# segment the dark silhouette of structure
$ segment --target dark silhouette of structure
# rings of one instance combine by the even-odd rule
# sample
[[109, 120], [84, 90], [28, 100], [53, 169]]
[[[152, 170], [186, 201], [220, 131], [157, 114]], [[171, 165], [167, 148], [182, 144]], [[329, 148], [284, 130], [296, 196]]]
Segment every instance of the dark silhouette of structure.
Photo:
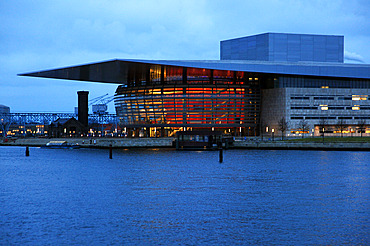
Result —
[[80, 122], [74, 118], [73, 117], [71, 118], [60, 118], [53, 122], [49, 125], [49, 137], [78, 137], [87, 132], [87, 127], [86, 127]]
[[88, 96], [89, 92], [87, 91], [79, 91], [77, 92], [78, 96], [78, 121], [83, 124], [82, 125], [86, 127], [86, 131], [87, 133], [88, 121]]

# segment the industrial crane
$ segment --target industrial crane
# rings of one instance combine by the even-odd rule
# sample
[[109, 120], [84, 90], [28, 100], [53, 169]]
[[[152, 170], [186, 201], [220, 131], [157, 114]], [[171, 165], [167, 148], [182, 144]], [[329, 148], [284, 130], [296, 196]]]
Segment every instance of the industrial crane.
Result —
[[93, 114], [107, 114], [108, 107], [108, 103], [114, 100], [114, 96], [109, 96], [108, 92], [107, 94], [89, 100], [89, 105], [92, 105], [92, 108]]

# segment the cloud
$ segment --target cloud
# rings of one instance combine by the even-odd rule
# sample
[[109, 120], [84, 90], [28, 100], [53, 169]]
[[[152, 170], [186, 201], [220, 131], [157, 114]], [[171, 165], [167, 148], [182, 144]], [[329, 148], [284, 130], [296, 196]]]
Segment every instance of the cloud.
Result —
[[344, 55], [344, 59], [346, 60], [358, 62], [363, 63], [365, 63], [364, 58], [360, 55], [353, 52], [348, 52], [350, 51], [345, 50]]

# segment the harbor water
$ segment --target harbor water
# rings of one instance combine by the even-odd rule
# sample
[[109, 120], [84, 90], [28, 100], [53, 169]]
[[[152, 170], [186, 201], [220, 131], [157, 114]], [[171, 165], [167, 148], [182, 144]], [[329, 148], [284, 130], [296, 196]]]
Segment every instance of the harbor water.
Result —
[[29, 149], [29, 156], [25, 155], [25, 147], [0, 147], [0, 245], [344, 245], [370, 245], [370, 181], [370, 152], [330, 151], [250, 150], [228, 150], [223, 152], [223, 162], [219, 163], [219, 153], [215, 151], [177, 151], [170, 149], [147, 149], [113, 150], [111, 160], [107, 149], [44, 149], [33, 147]]

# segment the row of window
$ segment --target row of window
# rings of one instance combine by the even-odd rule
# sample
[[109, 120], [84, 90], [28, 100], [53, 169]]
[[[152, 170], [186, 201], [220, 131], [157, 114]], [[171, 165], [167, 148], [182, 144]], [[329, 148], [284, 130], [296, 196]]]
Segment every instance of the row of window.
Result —
[[[342, 106], [334, 106], [320, 105], [320, 108], [322, 110], [370, 110], [370, 106], [357, 106], [359, 105], [351, 106], [346, 106], [348, 107]], [[294, 110], [317, 110], [319, 107], [317, 106], [292, 106], [291, 109]]]
[[365, 79], [334, 79], [318, 78], [302, 76], [284, 76], [277, 78], [279, 79], [274, 81], [275, 83], [274, 88], [285, 88], [289, 87], [302, 88], [370, 88], [370, 81]]
[[334, 119], [332, 120], [341, 119], [370, 119], [370, 116], [358, 116], [354, 117], [350, 116], [340, 116], [336, 117], [332, 116], [305, 116], [307, 117], [299, 116], [292, 116], [291, 119], [292, 120], [313, 119], [328, 119], [326, 120]]
[[304, 106], [292, 106], [291, 109], [294, 110], [301, 109], [299, 110], [304, 109], [308, 110], [313, 109], [318, 109], [318, 107]]
[[151, 65], [141, 69], [137, 67], [127, 70], [127, 83], [129, 86], [148, 85], [163, 85], [165, 84], [170, 85], [191, 84], [195, 85], [208, 84], [232, 84], [236, 85], [253, 84], [258, 84], [259, 79], [255, 74], [239, 71], [217, 70], [198, 68], [192, 68], [169, 66]]
[[164, 87], [140, 87], [136, 88], [120, 87], [117, 89], [115, 97], [115, 105], [117, 113], [125, 124], [139, 124], [143, 125], [158, 124], [185, 125], [196, 124], [218, 125], [221, 124], [255, 124], [258, 122], [260, 107], [259, 92], [243, 87], [228, 86], [218, 87], [194, 87], [180, 86], [173, 88]]
[[259, 95], [259, 90], [255, 88], [251, 88], [248, 86], [223, 85], [213, 86], [191, 86], [189, 85], [185, 86], [183, 85], [170, 87], [168, 86], [153, 86], [131, 87], [122, 86], [122, 85], [117, 88], [116, 93], [118, 95], [124, 95], [125, 97], [134, 96], [136, 97], [141, 96], [150, 96], [154, 95], [167, 96], [167, 97], [176, 95], [189, 96], [196, 94], [202, 96], [211, 96], [213, 97], [223, 95], [228, 95], [226, 96], [235, 95], [240, 95], [245, 96], [246, 94], [255, 95], [253, 94]]
[[[368, 100], [368, 95], [353, 95], [351, 96], [345, 96], [347, 97], [342, 96], [338, 96], [338, 100], [352, 100], [356, 101], [363, 100]], [[333, 96], [314, 96], [313, 99], [316, 100], [335, 100], [335, 97]], [[289, 98], [292, 100], [310, 100], [310, 97], [308, 96], [293, 96]]]

